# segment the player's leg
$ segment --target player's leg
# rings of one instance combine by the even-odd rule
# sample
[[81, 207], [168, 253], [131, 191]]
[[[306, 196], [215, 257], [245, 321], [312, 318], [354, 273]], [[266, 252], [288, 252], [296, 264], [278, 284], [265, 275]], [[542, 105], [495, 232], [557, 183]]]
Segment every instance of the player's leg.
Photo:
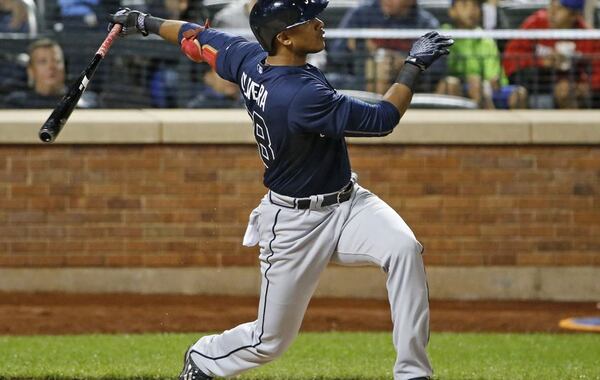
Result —
[[426, 347], [429, 337], [429, 315], [428, 292], [424, 267], [421, 255], [422, 247], [408, 226], [395, 211], [379, 198], [366, 190], [359, 187], [355, 196], [352, 200], [352, 210], [340, 237], [337, 248], [332, 260], [344, 265], [377, 265], [387, 273], [387, 287], [393, 322], [393, 341], [397, 351], [397, 359], [394, 369], [394, 379], [402, 380], [432, 375], [432, 369], [426, 353]]
[[329, 261], [335, 246], [336, 215], [332, 210], [326, 211], [283, 209], [263, 202], [259, 209], [260, 257], [262, 281], [258, 317], [256, 321], [240, 325], [221, 334], [203, 337], [193, 347], [191, 358], [201, 370], [210, 376], [231, 376], [268, 362], [280, 356], [296, 337], [310, 299], [316, 287], [320, 274]]

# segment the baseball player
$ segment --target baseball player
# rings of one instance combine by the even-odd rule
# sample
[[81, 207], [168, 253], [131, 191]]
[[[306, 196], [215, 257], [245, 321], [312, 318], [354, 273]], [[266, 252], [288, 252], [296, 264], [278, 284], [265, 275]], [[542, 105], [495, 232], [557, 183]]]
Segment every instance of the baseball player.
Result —
[[378, 104], [369, 104], [338, 93], [318, 69], [307, 63], [307, 54], [319, 52], [325, 48], [323, 22], [317, 17], [328, 4], [328, 0], [259, 0], [250, 13], [250, 25], [258, 43], [192, 23], [160, 19], [134, 10], [124, 9], [111, 16], [112, 23], [123, 24], [123, 34], [157, 34], [169, 42], [180, 44], [184, 53], [193, 61], [209, 63], [222, 78], [238, 84], [252, 123], [260, 157], [265, 166], [264, 184], [269, 190], [251, 214], [243, 245], [251, 246], [259, 244], [262, 281], [257, 319], [216, 335], [202, 337], [186, 351], [181, 379], [208, 379], [235, 375], [273, 360], [283, 354], [297, 335], [306, 309], [322, 272], [331, 261], [345, 265], [377, 265], [387, 274], [387, 288], [393, 323], [393, 341], [397, 354], [393, 373], [394, 379], [428, 379], [433, 373], [426, 351], [429, 334], [428, 292], [422, 257], [422, 246], [402, 218], [381, 199], [357, 183], [357, 177], [351, 170], [345, 136], [383, 136], [391, 133], [408, 107], [419, 75], [441, 56], [446, 54], [453, 41], [432, 31], [416, 41], [396, 81]]

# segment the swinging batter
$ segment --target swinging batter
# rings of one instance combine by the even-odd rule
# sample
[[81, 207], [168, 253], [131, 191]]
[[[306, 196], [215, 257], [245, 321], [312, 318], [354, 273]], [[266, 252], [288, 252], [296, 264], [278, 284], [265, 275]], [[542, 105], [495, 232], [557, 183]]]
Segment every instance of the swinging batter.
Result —
[[297, 336], [304, 314], [322, 272], [331, 261], [346, 265], [376, 265], [387, 273], [387, 287], [393, 323], [393, 342], [398, 355], [393, 371], [394, 379], [427, 379], [433, 374], [426, 351], [429, 334], [428, 297], [421, 245], [405, 222], [393, 209], [372, 193], [358, 185], [356, 175], [352, 173], [344, 136], [383, 136], [391, 133], [408, 107], [420, 73], [447, 52], [453, 41], [434, 32], [429, 33], [416, 41], [398, 78], [380, 103], [372, 105], [337, 93], [319, 70], [306, 62], [307, 54], [319, 52], [325, 48], [323, 22], [316, 17], [327, 5], [327, 0], [259, 0], [250, 14], [250, 24], [259, 44], [195, 24], [155, 18], [141, 12], [124, 9], [112, 16], [112, 22], [124, 25], [123, 34], [135, 32], [158, 34], [168, 41], [179, 44], [190, 59], [209, 63], [221, 77], [239, 85], [253, 126], [259, 155], [265, 167], [264, 182], [269, 191], [252, 212], [244, 239], [247, 246], [259, 244], [262, 280], [258, 318], [217, 335], [203, 337], [188, 349], [180, 379], [209, 379], [216, 376], [232, 376], [280, 357]]

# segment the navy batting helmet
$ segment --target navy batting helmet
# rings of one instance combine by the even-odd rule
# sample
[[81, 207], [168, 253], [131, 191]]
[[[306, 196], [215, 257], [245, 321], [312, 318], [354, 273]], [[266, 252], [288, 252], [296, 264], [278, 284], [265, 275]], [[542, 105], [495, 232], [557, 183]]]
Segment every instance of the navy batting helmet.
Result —
[[260, 44], [267, 52], [271, 52], [273, 47], [273, 40], [278, 33], [285, 30], [309, 21], [314, 18], [326, 8], [329, 0], [258, 0], [251, 11], [249, 19], [252, 31]]

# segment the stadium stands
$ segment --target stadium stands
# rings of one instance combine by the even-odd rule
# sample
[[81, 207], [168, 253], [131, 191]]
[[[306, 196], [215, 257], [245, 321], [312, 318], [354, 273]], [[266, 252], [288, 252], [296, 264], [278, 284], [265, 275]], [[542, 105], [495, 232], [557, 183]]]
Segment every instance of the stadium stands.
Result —
[[503, 2], [498, 6], [498, 28], [507, 29], [517, 29], [526, 18], [537, 10], [548, 5], [548, 0], [529, 0], [526, 2], [517, 1]]
[[[98, 72], [96, 80], [92, 82], [91, 88], [100, 94], [107, 107], [150, 107], [154, 106], [183, 107], [194, 94], [198, 81], [195, 77], [194, 65], [184, 59], [178, 52], [177, 47], [169, 45], [152, 38], [129, 38], [118, 41]], [[102, 18], [98, 17], [99, 28], [79, 33], [75, 37], [66, 31], [61, 16], [60, 0], [21, 0], [27, 4], [30, 13], [29, 22], [32, 27], [29, 33], [24, 35], [0, 35], [0, 43], [2, 47], [0, 54], [0, 96], [18, 88], [26, 86], [25, 64], [24, 53], [28, 44], [35, 39], [35, 35], [55, 38], [64, 49], [68, 73], [68, 81], [76, 77], [93, 54], [104, 35]], [[503, 29], [516, 29], [528, 15], [548, 4], [548, 0], [510, 0], [499, 2], [497, 9], [497, 27]], [[331, 0], [330, 5], [321, 16], [329, 29], [336, 28], [345, 13], [363, 0]], [[434, 15], [442, 24], [448, 21], [447, 10], [450, 0], [419, 0], [419, 4]], [[102, 9], [116, 8], [117, 4], [140, 8], [154, 9], [159, 0], [101, 0]], [[180, 91], [174, 96], [161, 96], [158, 103], [148, 95], [150, 87], [156, 90], [170, 87], [164, 83], [155, 83], [163, 78], [173, 80], [175, 74]], [[333, 83], [349, 83], [348, 88], [357, 90], [364, 89], [365, 78], [347, 78], [334, 72], [330, 72]], [[202, 4], [205, 11], [211, 16], [228, 4], [230, 0], [204, 0]], [[158, 67], [163, 68], [168, 67], [171, 74], [167, 75], [155, 73]], [[600, 5], [594, 12], [597, 25], [600, 25]], [[499, 40], [498, 45], [503, 48], [507, 40]], [[427, 99], [435, 103], [435, 96]]]

